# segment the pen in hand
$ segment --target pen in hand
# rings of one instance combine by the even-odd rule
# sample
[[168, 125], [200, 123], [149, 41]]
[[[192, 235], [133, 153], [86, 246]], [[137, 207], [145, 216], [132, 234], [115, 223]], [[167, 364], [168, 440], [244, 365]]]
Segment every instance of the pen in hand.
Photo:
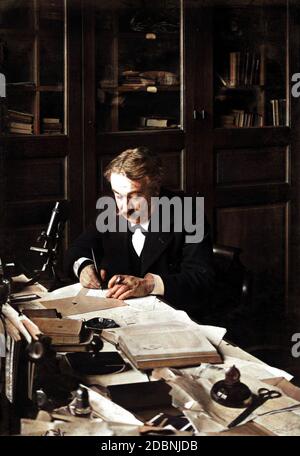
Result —
[[102, 290], [103, 289], [101, 275], [99, 272], [96, 261], [93, 248], [91, 248], [92, 257], [94, 265], [97, 275], [100, 285], [100, 289]]

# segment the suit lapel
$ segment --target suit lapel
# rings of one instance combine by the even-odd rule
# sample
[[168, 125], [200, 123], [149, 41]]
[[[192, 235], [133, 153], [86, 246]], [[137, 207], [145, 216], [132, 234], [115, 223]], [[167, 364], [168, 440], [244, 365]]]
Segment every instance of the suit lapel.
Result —
[[171, 242], [173, 238], [173, 233], [167, 232], [168, 233], [151, 232], [149, 231], [146, 236], [144, 247], [142, 252], [141, 263], [141, 273], [143, 277], [146, 274], [151, 266], [162, 254]]

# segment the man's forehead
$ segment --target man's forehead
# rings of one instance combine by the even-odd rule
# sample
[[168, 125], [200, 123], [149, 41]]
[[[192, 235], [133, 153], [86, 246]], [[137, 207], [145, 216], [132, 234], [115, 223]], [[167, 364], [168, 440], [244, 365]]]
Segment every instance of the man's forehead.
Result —
[[126, 194], [143, 190], [147, 183], [147, 178], [142, 179], [137, 181], [138, 180], [131, 180], [128, 178], [123, 174], [116, 173], [112, 173], [111, 176], [110, 180], [111, 184], [113, 190], [118, 192], [119, 193]]

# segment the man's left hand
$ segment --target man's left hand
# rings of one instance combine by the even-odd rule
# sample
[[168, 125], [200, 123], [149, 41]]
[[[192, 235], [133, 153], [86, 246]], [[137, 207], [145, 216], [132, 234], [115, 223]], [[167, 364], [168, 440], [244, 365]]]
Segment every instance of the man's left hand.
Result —
[[122, 300], [133, 297], [142, 297], [150, 294], [154, 288], [154, 278], [151, 273], [147, 273], [144, 278], [141, 278], [129, 275], [114, 275], [110, 280], [108, 284], [109, 291], [106, 295], [107, 298], [113, 298]]

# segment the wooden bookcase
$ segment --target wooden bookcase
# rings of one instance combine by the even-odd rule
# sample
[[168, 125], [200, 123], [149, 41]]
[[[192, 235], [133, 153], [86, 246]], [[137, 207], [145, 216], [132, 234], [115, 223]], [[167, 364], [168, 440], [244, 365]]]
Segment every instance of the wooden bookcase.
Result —
[[[28, 254], [31, 245], [35, 245], [37, 236], [47, 224], [55, 201], [68, 201], [70, 209], [70, 215], [77, 223], [68, 225], [66, 232], [65, 245], [82, 231], [82, 194], [80, 190], [82, 186], [82, 169], [81, 146], [82, 142], [81, 81], [82, 56], [81, 51], [81, 0], [66, 1], [62, 0], [8, 0], [0, 4], [0, 70], [6, 77], [6, 98], [1, 100], [2, 109], [0, 143], [3, 165], [1, 178], [5, 191], [0, 195], [3, 211], [0, 249], [4, 258], [17, 259]], [[51, 120], [45, 123], [44, 118]]]
[[[9, 135], [30, 134], [36, 135], [43, 134], [63, 134], [65, 121], [64, 114], [65, 109], [64, 90], [65, 85], [64, 46], [65, 4], [64, 0], [57, 0], [49, 2], [37, 0], [25, 0], [18, 3], [17, 8], [15, 2], [7, 2], [1, 12], [0, 23], [1, 45], [2, 49], [1, 68], [6, 77], [7, 91], [6, 110], [2, 132]], [[44, 122], [45, 117], [49, 122]]]
[[[34, 116], [34, 135], [20, 135], [2, 134], [0, 140], [5, 155], [6, 183], [5, 209], [6, 225], [16, 227], [13, 243], [18, 249], [29, 244], [47, 221], [55, 199], [69, 200], [71, 219], [68, 229], [67, 242], [71, 241], [94, 216], [96, 198], [107, 190], [102, 176], [106, 163], [118, 153], [128, 147], [147, 146], [158, 151], [165, 165], [165, 184], [169, 187], [203, 195], [214, 241], [242, 248], [242, 260], [257, 276], [258, 291], [263, 301], [281, 306], [299, 295], [300, 250], [299, 225], [300, 166], [298, 148], [300, 143], [297, 99], [290, 99], [290, 76], [299, 71], [298, 58], [300, 47], [299, 6], [295, 0], [255, 0], [249, 5], [249, 0], [176, 0], [151, 2], [114, 0], [67, 0], [63, 21], [57, 17], [40, 20], [49, 5], [64, 5], [63, 1], [23, 0], [24, 8], [9, 19], [0, 8], [1, 49], [5, 50], [11, 41], [13, 54], [22, 54], [19, 67], [26, 63], [10, 82], [33, 82], [32, 86], [8, 87], [7, 105], [12, 101], [15, 110], [29, 110]], [[62, 125], [61, 134], [45, 135], [41, 127], [43, 117], [59, 118]], [[155, 128], [149, 119], [158, 121]], [[48, 51], [42, 58], [41, 49]], [[267, 298], [260, 294], [266, 289]]]

